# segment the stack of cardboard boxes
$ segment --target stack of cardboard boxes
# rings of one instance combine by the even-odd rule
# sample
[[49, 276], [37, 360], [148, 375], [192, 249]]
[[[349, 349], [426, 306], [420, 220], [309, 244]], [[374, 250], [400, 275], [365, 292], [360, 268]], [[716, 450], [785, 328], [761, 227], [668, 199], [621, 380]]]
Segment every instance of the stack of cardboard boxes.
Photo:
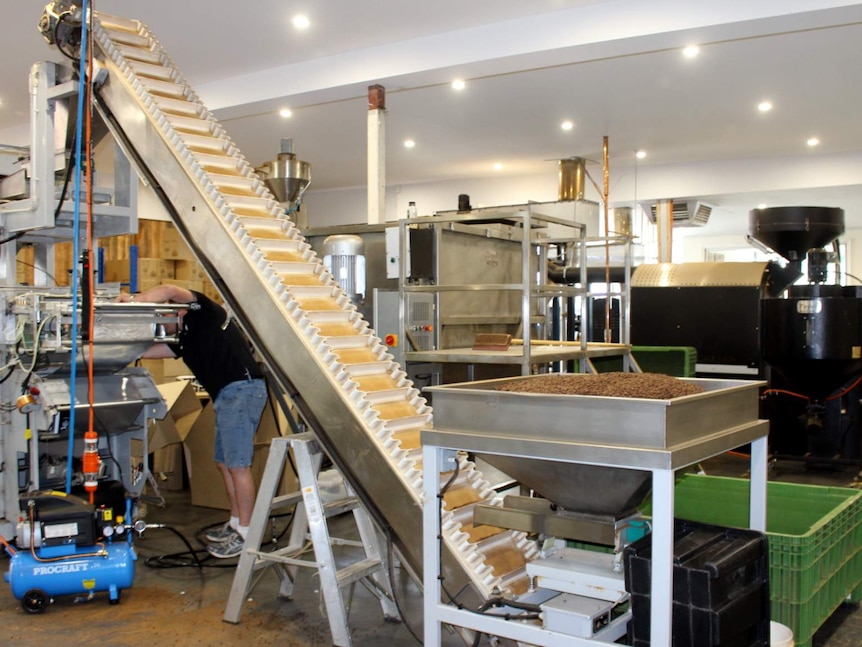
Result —
[[[131, 259], [105, 260], [103, 281], [107, 283], [119, 283], [140, 292], [162, 284], [172, 284], [204, 294], [218, 303], [222, 303], [222, 298], [200, 264], [195, 258], [172, 224], [166, 224], [161, 233], [162, 243], [161, 258], [138, 258], [133, 269]], [[133, 271], [137, 279], [137, 286], [131, 286]]]
[[[168, 413], [163, 420], [153, 420], [148, 433], [149, 449], [153, 455], [152, 470], [160, 490], [184, 490], [183, 467], [187, 473], [192, 505], [228, 510], [229, 506], [221, 475], [214, 461], [215, 416], [214, 409], [206, 394], [196, 390], [191, 380], [174, 377], [157, 386], [168, 407]], [[271, 439], [290, 432], [287, 421], [274, 398], [269, 398], [272, 405], [265, 408], [256, 432], [252, 471], [255, 483], [259, 486], [266, 465]], [[298, 490], [297, 482], [289, 464], [285, 465], [278, 493], [283, 494]], [[168, 362], [168, 371], [175, 370], [177, 360], [146, 361], [148, 367], [159, 361]]]

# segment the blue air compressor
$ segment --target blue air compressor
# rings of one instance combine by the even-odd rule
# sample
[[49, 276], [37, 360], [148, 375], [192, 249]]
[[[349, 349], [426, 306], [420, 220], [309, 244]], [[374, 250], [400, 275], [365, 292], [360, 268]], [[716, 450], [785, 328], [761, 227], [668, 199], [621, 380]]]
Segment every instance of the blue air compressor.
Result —
[[91, 505], [79, 497], [58, 492], [32, 492], [20, 498], [22, 516], [18, 526], [18, 548], [7, 547], [11, 560], [5, 579], [11, 586], [12, 593], [28, 613], [41, 613], [56, 596], [77, 594], [93, 598], [97, 592], [108, 591], [110, 604], [118, 603], [121, 590], [131, 587], [134, 576], [136, 556], [132, 544], [132, 532], [127, 524], [131, 516], [131, 502], [126, 500], [125, 517], [116, 514], [111, 507]]

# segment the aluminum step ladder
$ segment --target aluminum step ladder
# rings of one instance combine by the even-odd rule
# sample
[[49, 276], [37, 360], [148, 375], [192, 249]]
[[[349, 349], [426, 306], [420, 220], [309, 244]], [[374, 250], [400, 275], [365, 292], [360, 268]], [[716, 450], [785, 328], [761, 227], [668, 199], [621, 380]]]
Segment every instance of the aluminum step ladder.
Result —
[[[385, 620], [392, 621], [400, 620], [386, 571], [386, 563], [380, 548], [378, 535], [368, 514], [348, 486], [348, 498], [325, 503], [321, 499], [318, 481], [323, 455], [311, 431], [273, 439], [252, 516], [244, 549], [240, 557], [223, 619], [227, 622], [238, 623], [243, 605], [252, 587], [255, 572], [272, 566], [280, 579], [279, 597], [293, 599], [296, 575], [299, 567], [317, 568], [334, 646], [352, 647], [348, 621], [349, 609], [356, 583], [360, 582], [379, 599]], [[276, 510], [294, 505], [295, 511], [288, 546], [272, 551], [262, 551], [261, 546], [270, 515]], [[360, 537], [359, 541], [330, 537], [327, 519], [351, 510]], [[291, 446], [294, 453], [301, 491], [277, 497], [277, 491]], [[362, 546], [365, 558], [338, 569], [332, 547], [336, 545]], [[310, 535], [315, 560], [302, 559]]]

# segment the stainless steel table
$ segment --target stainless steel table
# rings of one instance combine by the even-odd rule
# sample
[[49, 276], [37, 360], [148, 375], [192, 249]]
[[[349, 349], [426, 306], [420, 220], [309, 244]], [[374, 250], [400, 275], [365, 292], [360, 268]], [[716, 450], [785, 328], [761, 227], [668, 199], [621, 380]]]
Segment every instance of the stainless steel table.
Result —
[[[441, 473], [445, 452], [455, 450], [629, 469], [647, 470], [652, 473], [653, 510], [652, 527], [652, 568], [651, 643], [657, 647], [670, 647], [672, 640], [672, 589], [675, 471], [751, 442], [750, 528], [766, 531], [767, 421], [755, 420], [705, 435], [683, 440], [667, 447], [641, 447], [544, 437], [538, 438], [504, 432], [428, 429], [421, 432], [424, 474], [431, 475]], [[441, 644], [441, 626], [447, 624], [533, 644], [551, 647], [595, 645], [597, 640], [573, 637], [532, 625], [492, 618], [441, 603], [442, 587], [437, 575], [440, 571], [439, 552], [433, 544], [440, 541], [438, 510], [439, 479], [427, 477], [424, 482], [424, 607], [425, 623], [424, 644], [429, 647]]]
[[524, 345], [513, 345], [505, 350], [475, 350], [469, 347], [409, 352], [405, 353], [405, 361], [412, 362], [450, 363], [467, 365], [467, 379], [472, 381], [474, 377], [473, 369], [476, 364], [509, 365], [521, 365], [523, 374], [529, 374], [529, 368], [534, 364], [546, 364], [554, 362], [614, 356], [628, 356], [631, 349], [630, 345], [607, 343], [588, 343], [585, 350], [575, 343], [555, 344], [551, 342], [533, 341], [525, 353]]

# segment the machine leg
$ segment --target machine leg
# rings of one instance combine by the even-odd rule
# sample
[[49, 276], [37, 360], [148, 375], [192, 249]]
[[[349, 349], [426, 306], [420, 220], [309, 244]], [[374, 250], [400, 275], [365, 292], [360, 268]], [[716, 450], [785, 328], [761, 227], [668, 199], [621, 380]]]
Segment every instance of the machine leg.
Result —
[[674, 471], [669, 469], [653, 470], [653, 499], [651, 589], [650, 629], [651, 643], [654, 647], [672, 647], [672, 606], [674, 530]]

